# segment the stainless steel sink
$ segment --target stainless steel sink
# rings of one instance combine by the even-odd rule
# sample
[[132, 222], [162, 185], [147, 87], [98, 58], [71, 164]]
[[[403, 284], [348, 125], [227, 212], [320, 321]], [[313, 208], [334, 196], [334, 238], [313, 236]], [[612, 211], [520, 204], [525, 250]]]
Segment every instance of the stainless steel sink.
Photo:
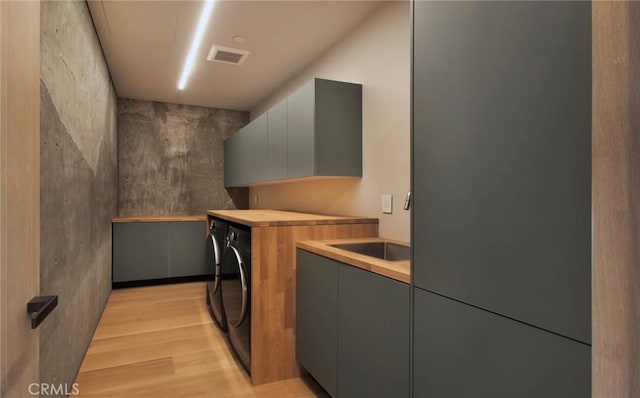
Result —
[[349, 251], [389, 261], [402, 261], [410, 259], [410, 247], [405, 246], [389, 242], [365, 242], [363, 243], [356, 243], [334, 244], [330, 246]]

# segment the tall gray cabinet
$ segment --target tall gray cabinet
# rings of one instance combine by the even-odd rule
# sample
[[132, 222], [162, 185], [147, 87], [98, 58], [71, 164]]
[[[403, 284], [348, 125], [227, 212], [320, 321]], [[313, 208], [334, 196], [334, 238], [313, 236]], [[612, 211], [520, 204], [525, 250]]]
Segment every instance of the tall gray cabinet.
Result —
[[501, 397], [588, 397], [590, 393], [591, 296], [591, 5], [585, 2], [414, 2], [412, 181], [413, 274], [414, 296], [413, 379], [414, 397], [482, 396]]

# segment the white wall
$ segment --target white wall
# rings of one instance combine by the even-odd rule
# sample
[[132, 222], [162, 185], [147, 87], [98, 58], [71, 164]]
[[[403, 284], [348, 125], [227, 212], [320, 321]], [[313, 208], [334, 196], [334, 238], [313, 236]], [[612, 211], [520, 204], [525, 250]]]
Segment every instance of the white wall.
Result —
[[[329, 51], [311, 64], [300, 74], [251, 111], [252, 119], [258, 116], [314, 77], [358, 83], [363, 84], [363, 179], [343, 180], [313, 181], [265, 186], [251, 188], [251, 207], [376, 217], [380, 219], [380, 236], [406, 241], [410, 240], [410, 214], [402, 208], [405, 195], [410, 185], [410, 6], [409, 1], [394, 1], [380, 7], [364, 22]], [[381, 214], [381, 196], [384, 192], [394, 195], [393, 215]], [[258, 205], [253, 201], [258, 194]]]

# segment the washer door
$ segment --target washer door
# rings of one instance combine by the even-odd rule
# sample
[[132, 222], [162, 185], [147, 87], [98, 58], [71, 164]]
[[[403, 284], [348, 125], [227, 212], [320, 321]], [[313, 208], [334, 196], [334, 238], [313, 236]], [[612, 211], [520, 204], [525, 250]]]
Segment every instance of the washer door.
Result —
[[231, 244], [224, 253], [224, 264], [227, 269], [233, 270], [229, 279], [225, 278], [224, 285], [222, 289], [225, 314], [229, 325], [235, 328], [240, 327], [247, 318], [249, 294], [249, 291], [246, 268], [246, 264], [238, 250]]
[[206, 256], [207, 272], [207, 289], [211, 301], [219, 288], [220, 282], [220, 272], [221, 248], [214, 234], [209, 234], [207, 240]]

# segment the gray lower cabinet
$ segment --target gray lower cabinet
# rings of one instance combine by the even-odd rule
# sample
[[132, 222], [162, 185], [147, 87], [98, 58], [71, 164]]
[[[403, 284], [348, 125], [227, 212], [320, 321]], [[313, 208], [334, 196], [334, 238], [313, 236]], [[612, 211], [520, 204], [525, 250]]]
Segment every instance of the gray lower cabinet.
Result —
[[338, 310], [338, 265], [336, 261], [301, 250], [297, 250], [296, 275], [296, 359], [332, 397], [337, 397]]
[[410, 377], [410, 288], [407, 284], [354, 267], [340, 264], [338, 275], [338, 397], [366, 397], [370, 398], [409, 397]]
[[205, 275], [207, 271], [205, 260], [206, 252], [206, 223], [202, 222], [172, 222], [168, 224], [169, 230], [169, 277], [176, 277]]
[[406, 284], [317, 255], [297, 249], [296, 320], [296, 359], [332, 397], [348, 398], [353, 397], [408, 397], [410, 368], [409, 339], [410, 287]]
[[414, 360], [413, 381], [415, 398], [457, 398], [461, 397], [522, 398], [589, 398], [591, 394], [591, 350], [590, 346], [557, 335], [456, 301], [418, 288], [414, 288]]
[[119, 282], [154, 279], [165, 278], [169, 276], [169, 227], [167, 223], [112, 223], [113, 228], [112, 281]]
[[206, 275], [205, 251], [206, 237], [205, 222], [119, 222], [113, 224], [112, 282], [125, 282], [188, 276]]

